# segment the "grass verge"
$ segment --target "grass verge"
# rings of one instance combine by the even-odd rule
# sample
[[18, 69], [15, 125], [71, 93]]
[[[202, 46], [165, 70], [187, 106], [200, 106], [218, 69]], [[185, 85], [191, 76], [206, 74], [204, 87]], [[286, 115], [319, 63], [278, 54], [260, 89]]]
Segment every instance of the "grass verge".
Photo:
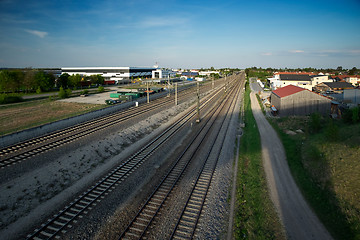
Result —
[[31, 101], [4, 106], [0, 107], [0, 136], [44, 124], [78, 115], [89, 112], [106, 107], [106, 105], [83, 104], [77, 103], [69, 103], [56, 101], [44, 100], [38, 100], [36, 101]]
[[244, 134], [241, 139], [240, 144], [240, 150], [237, 185], [237, 193], [235, 225], [235, 239], [286, 239], [276, 212], [269, 196], [265, 175], [262, 163], [261, 144], [260, 137], [255, 120], [252, 114], [249, 93], [251, 93], [247, 84], [244, 98], [245, 123]]
[[[305, 117], [287, 117], [289, 118], [272, 119], [270, 122], [277, 131], [283, 143], [286, 153], [288, 163], [293, 176], [297, 184], [305, 197], [320, 219], [335, 239], [360, 239], [360, 204], [358, 200], [360, 193], [360, 165], [358, 159], [360, 152], [360, 124], [356, 124], [347, 126], [339, 122], [327, 121], [324, 120], [320, 125], [322, 129], [317, 129], [317, 133], [311, 132], [311, 121]], [[285, 130], [302, 129], [305, 133], [301, 134], [291, 135], [286, 134]], [[333, 137], [335, 132], [336, 137]]]

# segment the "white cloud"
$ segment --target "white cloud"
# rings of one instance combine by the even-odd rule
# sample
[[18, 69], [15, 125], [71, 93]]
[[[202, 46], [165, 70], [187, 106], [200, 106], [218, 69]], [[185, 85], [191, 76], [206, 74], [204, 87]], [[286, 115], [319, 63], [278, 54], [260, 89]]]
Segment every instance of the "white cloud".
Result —
[[263, 53], [260, 55], [266, 56], [270, 56], [274, 55], [270, 52], [265, 52], [267, 53]]
[[291, 50], [288, 52], [293, 53], [304, 53], [304, 51], [302, 50]]
[[39, 31], [35, 30], [24, 30], [27, 32], [34, 35], [39, 37], [42, 38], [43, 38], [48, 35], [48, 32]]

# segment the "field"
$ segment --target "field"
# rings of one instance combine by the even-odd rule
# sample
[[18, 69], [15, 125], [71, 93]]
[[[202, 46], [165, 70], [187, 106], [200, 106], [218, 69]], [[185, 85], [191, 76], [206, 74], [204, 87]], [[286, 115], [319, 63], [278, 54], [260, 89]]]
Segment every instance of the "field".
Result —
[[[360, 152], [360, 124], [355, 124], [347, 125], [340, 121], [333, 121], [329, 119], [321, 119], [320, 126], [316, 131], [311, 130], [312, 121], [310, 117], [287, 117], [272, 120], [273, 124], [277, 129], [285, 147], [290, 168], [296, 181], [306, 198], [332, 235], [337, 239], [360, 239], [360, 164], [359, 160]], [[302, 133], [296, 132], [296, 130], [302, 130]]]
[[58, 120], [63, 119], [81, 114], [99, 109], [105, 107], [105, 105], [70, 103], [57, 101], [45, 100], [39, 100], [35, 101], [32, 101], [8, 105], [2, 105], [0, 108], [0, 136], [3, 135], [22, 130], [47, 123]]

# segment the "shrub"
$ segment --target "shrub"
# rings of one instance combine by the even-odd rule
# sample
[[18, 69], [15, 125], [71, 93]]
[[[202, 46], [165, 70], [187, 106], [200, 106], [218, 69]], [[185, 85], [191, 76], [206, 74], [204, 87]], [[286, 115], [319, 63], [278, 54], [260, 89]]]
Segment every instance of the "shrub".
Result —
[[69, 89], [66, 89], [66, 97], [70, 97], [72, 93], [72, 91], [69, 87]]
[[84, 90], [83, 90], [79, 93], [82, 95], [88, 94], [90, 92], [86, 89]]
[[360, 114], [359, 107], [353, 107], [355, 108], [347, 109], [345, 110], [342, 116], [344, 122], [348, 124], [355, 123], [359, 122], [360, 118]]
[[67, 92], [62, 88], [64, 87], [60, 87], [58, 95], [60, 99], [63, 99], [67, 97]]
[[23, 101], [22, 97], [16, 94], [0, 94], [0, 104], [6, 104], [19, 102]]
[[99, 92], [104, 92], [105, 91], [103, 86], [99, 86], [98, 89]]
[[40, 94], [42, 91], [40, 87], [38, 87], [36, 91], [37, 94]]

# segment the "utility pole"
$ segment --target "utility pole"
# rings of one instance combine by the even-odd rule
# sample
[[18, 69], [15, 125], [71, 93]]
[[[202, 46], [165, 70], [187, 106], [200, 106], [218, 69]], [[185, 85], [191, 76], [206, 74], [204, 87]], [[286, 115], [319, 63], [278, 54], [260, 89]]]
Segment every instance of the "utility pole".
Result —
[[196, 122], [199, 123], [200, 123], [200, 93], [199, 86], [199, 82], [197, 82], [197, 117]]
[[171, 87], [170, 82], [170, 75], [168, 75], [168, 88], [169, 94], [168, 92], [168, 96], [169, 98], [171, 93], [170, 92], [170, 85]]
[[177, 96], [178, 92], [177, 94], [177, 83], [175, 83], [175, 105], [178, 105], [178, 101]]
[[225, 94], [227, 91], [227, 78], [225, 74]]
[[149, 82], [147, 82], [147, 102], [148, 104], [150, 99], [149, 98]]

